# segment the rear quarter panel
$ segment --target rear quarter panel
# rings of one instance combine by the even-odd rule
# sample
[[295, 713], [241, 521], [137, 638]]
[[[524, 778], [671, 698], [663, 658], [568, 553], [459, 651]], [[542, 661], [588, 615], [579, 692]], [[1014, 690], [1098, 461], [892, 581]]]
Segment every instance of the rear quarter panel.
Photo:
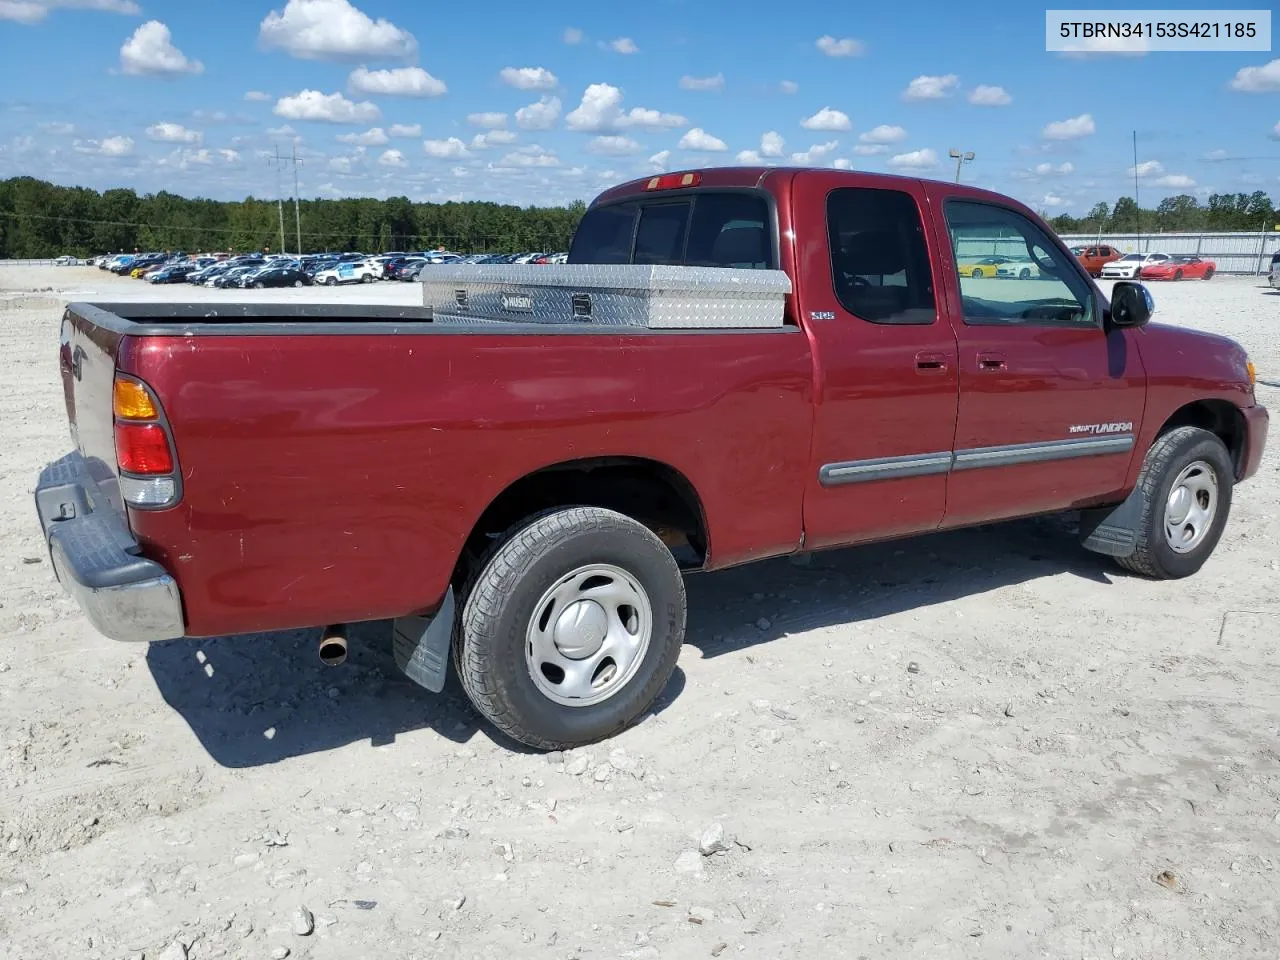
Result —
[[544, 466], [581, 458], [616, 455], [652, 458], [682, 472], [702, 498], [713, 567], [795, 550], [801, 535], [801, 492], [809, 455], [811, 370], [806, 338], [793, 327], [785, 332], [525, 335], [447, 332], [336, 335], [147, 337], [126, 339], [120, 364], [155, 387], [171, 423], [184, 476], [184, 501], [173, 510], [132, 513], [133, 528], [147, 552], [173, 572], [182, 590], [190, 635], [202, 636], [390, 617], [432, 609], [442, 598], [463, 542], [487, 505], [513, 481]]

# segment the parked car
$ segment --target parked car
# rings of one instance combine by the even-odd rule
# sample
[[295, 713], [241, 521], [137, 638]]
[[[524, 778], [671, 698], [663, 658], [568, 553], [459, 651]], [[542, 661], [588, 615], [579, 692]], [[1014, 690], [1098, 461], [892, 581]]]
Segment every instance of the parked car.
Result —
[[1086, 271], [1093, 277], [1099, 277], [1104, 266], [1108, 263], [1121, 258], [1124, 254], [1112, 246], [1104, 244], [1072, 247], [1072, 251], [1077, 257]]
[[386, 279], [393, 280], [408, 281], [415, 280], [420, 272], [426, 264], [425, 260], [418, 258], [409, 258], [401, 261], [388, 268]]
[[1103, 265], [1100, 276], [1104, 279], [1138, 279], [1143, 268], [1164, 262], [1170, 258], [1170, 254], [1160, 253], [1153, 253], [1143, 254], [1136, 253], [1125, 255], [1119, 259], [1111, 261]]
[[244, 285], [251, 288], [279, 287], [301, 287], [312, 282], [311, 278], [299, 267], [295, 265], [270, 267], [249, 277]]
[[1269, 274], [1269, 286], [1274, 289], [1280, 289], [1280, 250], [1272, 255]]
[[[685, 571], [722, 569], [751, 561], [1063, 511], [1079, 511], [1081, 542], [1143, 576], [1167, 580], [1194, 575], [1214, 551], [1228, 520], [1234, 487], [1259, 471], [1269, 423], [1246, 352], [1235, 341], [1187, 327], [1148, 324], [1154, 304], [1141, 283], [1116, 282], [1107, 300], [1046, 223], [1020, 202], [963, 185], [826, 169], [725, 168], [648, 177], [607, 189], [583, 215], [565, 267], [499, 267], [482, 283], [433, 267], [422, 307], [299, 307], [289, 311], [175, 303], [65, 309], [58, 356], [75, 449], [41, 473], [34, 498], [56, 575], [103, 634], [125, 640], [159, 641], [316, 626], [326, 661], [342, 660], [347, 623], [395, 619], [386, 637], [403, 672], [432, 691], [442, 689], [451, 660], [474, 706], [505, 734], [539, 749], [562, 749], [612, 736], [649, 710], [673, 673], [686, 630]], [[1041, 270], [1037, 285], [991, 284], [992, 297], [948, 295], [956, 244], [991, 235], [1017, 238]], [[688, 230], [636, 230], [647, 217], [676, 215]], [[659, 284], [631, 265], [671, 264]], [[791, 667], [790, 685], [822, 682]]]
[[372, 283], [375, 279], [374, 271], [366, 263], [362, 262], [342, 262], [318, 272], [313, 279], [315, 283], [329, 286], [353, 283]]
[[1029, 256], [1013, 257], [997, 267], [996, 276], [1002, 278], [1032, 279], [1040, 277], [1040, 271], [1036, 262]]
[[58, 266], [63, 266], [78, 265], [82, 262], [76, 257], [68, 255], [64, 255], [54, 259], [54, 264]]
[[183, 283], [190, 274], [196, 271], [197, 267], [195, 263], [177, 263], [163, 266], [148, 273], [146, 278], [149, 282], [158, 284], [177, 283]]
[[1216, 264], [1210, 260], [1191, 255], [1175, 255], [1162, 262], [1143, 266], [1140, 272], [1141, 279], [1180, 281], [1186, 279], [1210, 280], [1216, 272]]
[[966, 260], [957, 264], [957, 272], [962, 277], [982, 278], [996, 276], [999, 266], [1009, 261], [1009, 257], [993, 255], [972, 260]]
[[262, 267], [256, 264], [233, 267], [207, 282], [207, 286], [218, 288], [227, 288], [238, 287], [240, 279], [248, 275], [256, 273]]

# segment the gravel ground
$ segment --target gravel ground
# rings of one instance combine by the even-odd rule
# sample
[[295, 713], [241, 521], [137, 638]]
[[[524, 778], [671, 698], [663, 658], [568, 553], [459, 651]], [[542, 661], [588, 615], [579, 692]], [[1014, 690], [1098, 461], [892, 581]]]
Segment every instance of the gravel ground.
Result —
[[[80, 269], [0, 270], [0, 707], [0, 956], [7, 958], [429, 958], [1095, 958], [1272, 958], [1280, 938], [1280, 603], [1280, 443], [1273, 440], [1259, 477], [1239, 489], [1225, 540], [1199, 577], [1177, 583], [1144, 582], [1079, 549], [1058, 520], [1037, 520], [820, 555], [803, 567], [782, 560], [690, 579], [691, 628], [677, 674], [652, 717], [612, 742], [564, 756], [529, 755], [493, 740], [454, 687], [435, 698], [399, 677], [377, 625], [355, 629], [347, 666], [323, 669], [309, 631], [138, 646], [108, 642], [95, 633], [53, 580], [29, 499], [38, 469], [69, 444], [55, 363], [59, 307], [29, 295], [108, 298], [187, 295]], [[1261, 401], [1280, 410], [1280, 298], [1249, 278], [1155, 287], [1160, 320], [1223, 332], [1243, 342], [1259, 366]], [[371, 288], [266, 292], [256, 298], [414, 301], [416, 286], [382, 284]]]

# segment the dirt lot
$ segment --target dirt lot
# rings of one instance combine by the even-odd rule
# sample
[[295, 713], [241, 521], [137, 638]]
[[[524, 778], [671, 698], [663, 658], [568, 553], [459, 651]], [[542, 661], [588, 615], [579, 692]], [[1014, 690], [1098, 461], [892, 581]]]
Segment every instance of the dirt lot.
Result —
[[[1200, 576], [1178, 583], [1146, 583], [1079, 549], [1058, 520], [1028, 522], [817, 556], [808, 567], [781, 561], [690, 579], [691, 629], [677, 675], [652, 717], [610, 743], [564, 757], [525, 754], [493, 739], [456, 691], [435, 698], [399, 677], [378, 627], [357, 630], [348, 665], [329, 671], [316, 661], [314, 635], [305, 632], [133, 646], [102, 640], [63, 595], [49, 567], [29, 498], [39, 468], [69, 446], [55, 364], [59, 309], [14, 294], [50, 286], [98, 299], [185, 294], [78, 269], [0, 270], [0, 955], [6, 958], [387, 958], [1052, 958], [1274, 957], [1280, 937], [1280, 602], [1280, 444], [1274, 437], [1259, 477], [1238, 489], [1227, 537]], [[1242, 341], [1258, 363], [1261, 401], [1280, 411], [1280, 298], [1249, 278], [1155, 287], [1160, 320], [1224, 332]], [[413, 301], [411, 284], [302, 294]]]

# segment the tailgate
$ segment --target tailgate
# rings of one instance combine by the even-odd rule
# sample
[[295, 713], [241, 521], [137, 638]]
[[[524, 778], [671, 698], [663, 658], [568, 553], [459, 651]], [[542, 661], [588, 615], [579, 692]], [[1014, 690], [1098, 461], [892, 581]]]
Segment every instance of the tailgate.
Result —
[[123, 504], [119, 494], [113, 423], [113, 390], [117, 351], [124, 336], [69, 308], [64, 314], [60, 335], [59, 364], [72, 440], [84, 458], [90, 475], [116, 510], [123, 514]]

